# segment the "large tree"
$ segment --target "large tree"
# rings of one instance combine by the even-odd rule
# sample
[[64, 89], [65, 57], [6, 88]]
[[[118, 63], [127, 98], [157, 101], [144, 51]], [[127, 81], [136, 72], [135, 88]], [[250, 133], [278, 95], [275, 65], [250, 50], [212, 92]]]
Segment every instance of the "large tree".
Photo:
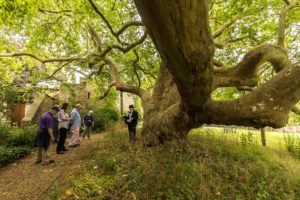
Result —
[[[299, 1], [265, 0], [261, 1], [231, 0], [225, 1], [191, 0], [187, 1], [138, 0], [134, 1], [142, 22], [129, 1], [104, 1], [83, 0], [75, 3], [50, 0], [37, 4], [27, 0], [29, 10], [21, 9], [26, 15], [15, 16], [20, 22], [27, 18], [34, 19], [37, 25], [27, 24], [26, 30], [36, 29], [35, 37], [30, 37], [26, 44], [30, 44], [30, 52], [2, 53], [0, 57], [30, 57], [42, 63], [65, 63], [47, 74], [52, 79], [62, 69], [66, 69], [71, 62], [82, 69], [89, 77], [99, 80], [104, 77], [109, 81], [108, 88], [104, 93], [103, 98], [113, 86], [118, 90], [131, 93], [140, 97], [144, 113], [142, 135], [148, 144], [162, 143], [166, 140], [184, 139], [192, 128], [207, 124], [219, 124], [261, 127], [269, 126], [277, 128], [284, 126], [287, 122], [289, 112], [300, 99], [300, 67], [297, 57], [299, 46], [299, 23], [295, 23], [299, 18]], [[229, 100], [216, 100], [212, 98], [212, 93], [223, 87], [250, 88], [247, 94], [237, 99]], [[260, 67], [265, 66], [270, 63], [276, 73], [271, 79], [257, 87]], [[161, 58], [157, 78], [154, 72], [156, 68], [150, 67], [149, 60], [157, 60], [157, 54], [153, 51], [147, 36], [148, 32]], [[51, 20], [46, 25], [55, 35], [42, 33], [39, 39], [37, 33], [44, 31], [40, 24]], [[2, 29], [8, 28], [17, 21], [13, 19], [11, 24], [7, 23]], [[52, 45], [44, 41], [50, 37], [54, 37]], [[120, 18], [126, 18], [122, 26], [117, 25]], [[91, 43], [82, 42], [90, 38], [95, 48], [90, 48]], [[156, 82], [152, 90], [146, 87], [152, 84], [154, 78]], [[47, 53], [59, 57], [43, 58]], [[14, 9], [16, 4], [8, 5], [4, 8]], [[89, 38], [84, 34], [84, 29], [88, 30]], [[102, 23], [96, 22], [95, 17], [100, 18]], [[113, 15], [117, 9], [118, 17]], [[128, 70], [130, 62], [133, 67]], [[273, 23], [276, 17], [278, 24]], [[148, 81], [144, 77], [152, 77]], [[119, 53], [126, 54], [125, 58]], [[53, 22], [53, 15], [57, 16]], [[12, 12], [7, 9], [7, 14]], [[142, 61], [143, 67], [139, 66]]]

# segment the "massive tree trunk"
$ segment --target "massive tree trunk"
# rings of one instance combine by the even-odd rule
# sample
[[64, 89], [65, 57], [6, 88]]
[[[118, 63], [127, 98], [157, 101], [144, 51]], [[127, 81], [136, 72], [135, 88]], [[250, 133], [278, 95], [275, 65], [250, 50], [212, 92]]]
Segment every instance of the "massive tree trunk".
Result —
[[[148, 102], [145, 111], [144, 125], [142, 132], [147, 141], [156, 142], [175, 138], [179, 139], [186, 138], [188, 132], [191, 128], [200, 126], [204, 124], [231, 124], [256, 127], [258, 128], [268, 126], [281, 127], [286, 124], [289, 110], [300, 100], [300, 64], [290, 64], [286, 51], [283, 47], [275, 45], [262, 45], [253, 49], [246, 54], [240, 63], [232, 67], [222, 67], [215, 69], [211, 66], [214, 60], [214, 42], [208, 22], [208, 0], [170, 1], [154, 0], [150, 1], [142, 0], [134, 0], [144, 23], [153, 41], [161, 56], [163, 61], [152, 98]], [[240, 99], [229, 101], [212, 101], [211, 96], [212, 91], [219, 87], [229, 86], [233, 87], [248, 86], [252, 87], [257, 85], [257, 73], [260, 66], [266, 62], [271, 63], [277, 74], [268, 82]]]

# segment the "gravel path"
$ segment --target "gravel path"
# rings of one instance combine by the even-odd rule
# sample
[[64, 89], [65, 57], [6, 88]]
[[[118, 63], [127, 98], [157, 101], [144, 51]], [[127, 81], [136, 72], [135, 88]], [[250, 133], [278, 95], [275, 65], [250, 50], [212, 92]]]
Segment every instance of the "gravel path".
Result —
[[31, 152], [31, 154], [26, 157], [15, 162], [7, 166], [0, 168], [0, 200], [34, 200], [47, 199], [51, 186], [60, 179], [68, 175], [72, 170], [77, 169], [81, 167], [81, 162], [79, 158], [81, 154], [88, 150], [92, 143], [98, 141], [102, 138], [102, 134], [93, 135], [92, 140], [86, 140], [82, 141], [80, 147], [70, 148], [66, 153], [61, 155], [57, 155], [54, 148], [52, 148], [51, 153], [51, 159], [55, 159], [55, 163], [48, 165], [43, 166], [39, 164], [34, 164], [36, 154], [35, 150]]

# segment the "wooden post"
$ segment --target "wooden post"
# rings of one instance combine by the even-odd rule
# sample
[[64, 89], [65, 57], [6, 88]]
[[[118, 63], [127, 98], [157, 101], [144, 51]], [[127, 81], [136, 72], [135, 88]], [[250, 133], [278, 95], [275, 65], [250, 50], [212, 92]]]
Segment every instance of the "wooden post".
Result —
[[261, 141], [263, 146], [266, 146], [266, 141], [265, 128], [261, 128]]

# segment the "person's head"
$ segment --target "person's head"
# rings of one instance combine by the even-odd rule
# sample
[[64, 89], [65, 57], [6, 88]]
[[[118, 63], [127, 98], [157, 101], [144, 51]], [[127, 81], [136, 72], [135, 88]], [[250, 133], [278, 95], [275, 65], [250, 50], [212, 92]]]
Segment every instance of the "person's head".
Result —
[[133, 105], [129, 105], [129, 110], [132, 112], [134, 110], [134, 106]]
[[68, 103], [63, 103], [62, 107], [60, 108], [66, 112], [69, 105]]
[[93, 115], [94, 111], [93, 113], [93, 110], [91, 110], [87, 113], [90, 115]]
[[77, 103], [75, 107], [79, 110], [80, 110], [84, 107], [79, 103]]
[[51, 107], [50, 112], [54, 115], [56, 115], [57, 114], [59, 110], [59, 106], [55, 105]]

